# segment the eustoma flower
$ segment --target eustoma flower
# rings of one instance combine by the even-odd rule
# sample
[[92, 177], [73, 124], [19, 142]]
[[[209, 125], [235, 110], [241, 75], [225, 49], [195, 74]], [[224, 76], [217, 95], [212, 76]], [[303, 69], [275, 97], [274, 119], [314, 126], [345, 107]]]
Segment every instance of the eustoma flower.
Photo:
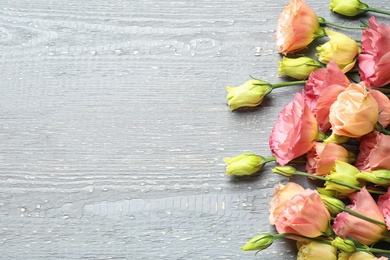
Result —
[[[362, 219], [352, 215], [346, 212], [342, 212], [335, 217], [333, 228], [337, 235], [343, 238], [352, 238], [366, 245], [370, 245], [377, 242], [383, 238], [383, 234], [386, 230], [385, 226]], [[354, 193], [348, 196], [354, 204], [348, 206], [349, 209], [380, 222], [384, 222], [384, 218], [382, 213], [375, 201], [368, 192], [364, 186], [359, 192]]]
[[366, 8], [369, 6], [368, 5], [358, 0], [331, 0], [330, 3], [329, 7], [331, 11], [347, 16], [355, 16], [362, 13], [367, 12], [361, 8]]
[[324, 35], [323, 29], [320, 27], [316, 13], [312, 9], [304, 0], [292, 0], [291, 2], [287, 3], [285, 8], [279, 17], [277, 30], [275, 35], [278, 52], [284, 54], [292, 53], [300, 50], [304, 48], [316, 38]]
[[390, 122], [390, 101], [388, 97], [386, 95], [379, 91], [374, 89], [369, 89], [370, 94], [374, 97], [378, 104], [380, 113], [379, 112], [378, 121], [385, 129], [389, 124]]
[[314, 190], [306, 189], [306, 190], [297, 194], [285, 204], [283, 211], [277, 216], [275, 223], [276, 230], [280, 233], [287, 233], [296, 234], [312, 238], [320, 236], [327, 232], [330, 219], [330, 215], [318, 192]]
[[307, 159], [306, 168], [307, 172], [315, 175], [324, 176], [330, 173], [335, 166], [335, 161], [337, 160], [345, 162], [349, 162], [354, 157], [352, 153], [347, 150], [346, 148], [341, 145], [333, 143], [329, 143], [315, 142], [313, 147], [307, 154]]
[[360, 139], [359, 152], [355, 165], [360, 170], [369, 170], [369, 171], [377, 169], [390, 169], [390, 136], [375, 131], [366, 135]]
[[294, 100], [285, 106], [279, 115], [277, 121], [274, 126], [269, 141], [270, 147], [274, 156], [275, 156], [278, 163], [283, 166], [293, 159], [306, 153], [313, 147], [315, 140], [319, 134], [317, 121], [306, 103], [302, 94], [296, 93], [294, 97]]
[[389, 83], [390, 83], [390, 67], [390, 26], [383, 24], [378, 24], [375, 17], [372, 17], [368, 20], [370, 27], [364, 30], [361, 44], [362, 46], [362, 51], [358, 57], [359, 72], [363, 81], [367, 81], [371, 84], [377, 87], [381, 87]]
[[378, 108], [378, 104], [374, 97], [368, 91], [362, 82], [358, 84], [351, 83], [346, 90], [339, 94], [336, 101], [332, 105], [330, 109], [329, 119], [332, 126], [332, 133], [339, 135], [356, 138], [364, 135], [372, 131], [378, 120], [379, 109]]
[[298, 241], [298, 249], [297, 260], [317, 259], [326, 260], [337, 260], [337, 248], [336, 248], [331, 245], [326, 244], [314, 241], [308, 242], [310, 241]]
[[356, 62], [356, 59], [359, 51], [359, 47], [356, 42], [356, 41], [344, 34], [337, 32], [331, 30], [325, 29], [327, 35], [329, 36], [330, 40], [324, 44], [317, 47], [318, 53], [317, 55], [320, 62], [327, 64], [332, 60], [336, 62], [340, 69], [345, 73], [352, 69]]
[[304, 191], [305, 189], [300, 185], [296, 183], [292, 182], [289, 182], [285, 185], [284, 185], [280, 183], [275, 187], [274, 192], [274, 196], [271, 201], [270, 204], [269, 213], [270, 211], [269, 220], [270, 224], [274, 225], [275, 224], [275, 220], [278, 216], [282, 212], [284, 208], [286, 203], [297, 194]]
[[334, 101], [336, 101], [338, 94], [342, 92], [347, 88], [350, 83], [350, 81], [344, 74], [334, 61], [330, 61], [327, 65], [327, 67], [319, 69], [311, 73], [306, 83], [305, 90], [305, 99], [308, 105], [316, 118], [319, 125], [319, 129], [323, 132], [325, 132], [329, 129], [331, 125], [329, 121], [329, 114], [330, 108]]
[[320, 68], [322, 65], [314, 59], [307, 57], [291, 58], [283, 57], [283, 60], [278, 62], [278, 66], [279, 66], [278, 72], [279, 76], [284, 75], [289, 76], [296, 79], [303, 79], [307, 78], [310, 74], [312, 72]]
[[379, 196], [378, 201], [378, 205], [384, 216], [384, 219], [388, 230], [390, 230], [390, 188], [389, 186], [387, 193], [383, 195]]
[[228, 86], [226, 87], [228, 94], [227, 96], [228, 104], [234, 110], [244, 107], [254, 107], [259, 105], [263, 101], [264, 97], [272, 91], [272, 87], [269, 83], [254, 79], [252, 79], [247, 81], [243, 84], [237, 87], [232, 87]]

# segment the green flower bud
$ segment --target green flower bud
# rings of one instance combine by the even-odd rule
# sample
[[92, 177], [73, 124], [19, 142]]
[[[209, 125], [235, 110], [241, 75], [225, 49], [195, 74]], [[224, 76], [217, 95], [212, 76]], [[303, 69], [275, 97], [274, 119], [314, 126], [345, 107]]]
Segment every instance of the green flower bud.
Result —
[[326, 181], [324, 185], [327, 190], [332, 190], [340, 193], [338, 195], [347, 195], [356, 191], [356, 189], [351, 187], [347, 187], [343, 185], [332, 182], [333, 181], [343, 183], [347, 185], [360, 187], [363, 185], [357, 180], [356, 176], [359, 171], [357, 168], [350, 164], [342, 161], [336, 160], [334, 168], [327, 177], [332, 181]]
[[264, 157], [251, 153], [246, 153], [230, 158], [224, 158], [224, 162], [227, 163], [226, 170], [226, 175], [234, 175], [239, 176], [250, 175], [255, 173], [261, 170], [264, 165], [268, 162]]
[[245, 251], [254, 250], [262, 250], [268, 248], [274, 241], [275, 240], [273, 235], [267, 233], [263, 233], [265, 234], [258, 235], [254, 237], [247, 243], [242, 247], [241, 246], [241, 250]]
[[378, 170], [374, 170], [370, 172], [366, 171], [359, 172], [356, 176], [359, 180], [360, 179], [382, 186], [386, 186], [386, 187], [390, 185], [390, 170], [384, 169], [380, 169]]
[[316, 189], [320, 195], [324, 195], [330, 197], [336, 197], [334, 196], [338, 193], [337, 192], [332, 190], [328, 190], [324, 187], [316, 187]]
[[283, 61], [278, 61], [278, 65], [279, 67], [278, 72], [279, 76], [284, 75], [286, 75], [296, 79], [307, 79], [311, 72], [312, 72], [322, 67], [320, 63], [317, 61], [311, 58], [307, 57], [291, 58], [283, 57]]
[[343, 239], [339, 237], [337, 237], [331, 242], [332, 246], [333, 246], [346, 253], [352, 253], [356, 251], [356, 247], [354, 242], [351, 240], [347, 239]]
[[293, 167], [289, 166], [277, 166], [272, 169], [272, 172], [280, 174], [287, 177], [292, 177], [296, 171], [297, 170]]
[[265, 96], [269, 94], [272, 90], [271, 84], [256, 79], [252, 79], [247, 81], [243, 84], [237, 87], [233, 87], [227, 86], [226, 88], [228, 93], [227, 95], [228, 105], [231, 106], [231, 109], [234, 110], [245, 107], [254, 107], [259, 105], [263, 100]]
[[358, 0], [331, 0], [330, 3], [329, 7], [331, 11], [347, 16], [355, 16], [359, 14], [364, 13], [367, 11], [363, 9], [370, 7], [368, 5]]
[[321, 194], [320, 195], [320, 196], [326, 207], [331, 215], [334, 216], [343, 211], [342, 209], [345, 207], [345, 204], [340, 200], [336, 198]]

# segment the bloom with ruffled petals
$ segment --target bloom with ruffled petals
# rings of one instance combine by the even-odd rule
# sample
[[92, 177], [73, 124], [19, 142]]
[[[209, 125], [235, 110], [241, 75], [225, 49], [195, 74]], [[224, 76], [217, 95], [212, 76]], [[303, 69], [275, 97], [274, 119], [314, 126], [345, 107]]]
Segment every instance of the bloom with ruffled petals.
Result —
[[275, 223], [276, 230], [280, 233], [290, 233], [302, 235], [308, 237], [318, 237], [327, 231], [330, 219], [330, 215], [318, 192], [314, 190], [307, 189], [304, 191], [297, 194], [285, 204], [284, 210], [277, 216]]
[[362, 81], [367, 81], [371, 84], [377, 87], [381, 87], [390, 83], [390, 62], [390, 26], [385, 24], [378, 24], [374, 16], [368, 19], [369, 27], [364, 30], [361, 42], [362, 50], [358, 57], [359, 73]]
[[387, 229], [390, 230], [390, 188], [389, 186], [387, 193], [383, 195], [380, 195], [378, 199], [378, 205], [384, 217], [385, 222], [387, 226]]
[[286, 54], [295, 52], [304, 48], [313, 41], [317, 37], [323, 36], [323, 31], [320, 26], [316, 13], [312, 9], [304, 0], [292, 0], [291, 2], [287, 3], [283, 11], [280, 15], [278, 21], [278, 25], [275, 37], [278, 50], [279, 53]]
[[332, 126], [332, 133], [339, 135], [356, 138], [364, 135], [372, 131], [378, 120], [379, 108], [378, 104], [374, 97], [370, 93], [365, 86], [364, 82], [357, 84], [351, 83], [346, 90], [338, 95], [337, 99], [331, 106], [329, 116], [329, 120]]
[[333, 143], [329, 143], [315, 142], [314, 146], [307, 154], [307, 159], [306, 168], [307, 172], [315, 175], [324, 176], [330, 173], [335, 166], [335, 161], [337, 160], [345, 162], [348, 162], [353, 156], [348, 150], [341, 145]]
[[270, 211], [269, 220], [270, 224], [274, 225], [275, 224], [275, 220], [279, 214], [283, 211], [284, 208], [286, 203], [297, 194], [304, 191], [305, 189], [300, 185], [296, 183], [292, 182], [289, 182], [285, 185], [284, 185], [280, 183], [275, 187], [274, 192], [274, 196], [271, 201], [270, 204], [269, 213]]
[[352, 69], [356, 62], [359, 51], [359, 47], [355, 40], [344, 34], [327, 29], [325, 29], [327, 35], [329, 36], [330, 40], [324, 44], [317, 47], [318, 52], [317, 56], [320, 62], [327, 64], [332, 60], [336, 62], [340, 69], [345, 73]]
[[274, 126], [269, 141], [270, 147], [274, 156], [276, 157], [276, 161], [281, 165], [286, 165], [289, 161], [302, 155], [309, 151], [313, 147], [314, 143], [313, 143], [318, 134], [318, 125], [316, 119], [306, 103], [302, 94], [297, 92], [293, 98], [295, 99], [285, 106], [279, 115], [277, 121]]
[[386, 169], [390, 170], [390, 136], [375, 131], [364, 136], [360, 139], [359, 152], [355, 165], [359, 170], [363, 171], [369, 171], [377, 169]]
[[329, 121], [329, 115], [330, 107], [337, 98], [338, 94], [342, 92], [347, 88], [350, 83], [349, 79], [345, 75], [337, 65], [334, 61], [330, 61], [327, 65], [327, 67], [319, 69], [311, 73], [305, 86], [305, 99], [308, 105], [316, 118], [319, 125], [319, 129], [323, 132], [325, 132], [329, 129], [331, 125]]
[[369, 88], [369, 90], [370, 94], [374, 97], [378, 104], [379, 108], [378, 122], [385, 128], [389, 125], [390, 121], [390, 100], [385, 94], [380, 91]]
[[[339, 236], [343, 238], [349, 238], [354, 239], [366, 245], [370, 245], [377, 242], [383, 238], [383, 234], [386, 230], [386, 226], [370, 222], [354, 216], [346, 212], [342, 212], [336, 216], [333, 226], [335, 233]], [[368, 192], [364, 186], [360, 191], [349, 195], [349, 197], [354, 204], [347, 206], [348, 208], [372, 219], [382, 222], [384, 222], [384, 218], [382, 212], [379, 208], [375, 201], [372, 197]]]

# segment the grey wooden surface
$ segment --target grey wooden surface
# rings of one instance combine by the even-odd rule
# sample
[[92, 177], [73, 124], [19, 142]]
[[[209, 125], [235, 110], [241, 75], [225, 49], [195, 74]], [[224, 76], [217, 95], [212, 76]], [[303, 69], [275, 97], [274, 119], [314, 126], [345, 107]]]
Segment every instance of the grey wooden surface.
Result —
[[[262, 232], [275, 232], [268, 224], [268, 206], [274, 185], [286, 179], [271, 174], [269, 165], [261, 175], [241, 179], [225, 177], [223, 158], [250, 151], [269, 156], [268, 138], [279, 111], [301, 87], [297, 86], [276, 91], [256, 110], [232, 113], [226, 103], [225, 85], [239, 85], [248, 79], [250, 75], [272, 82], [282, 81], [277, 75], [277, 56], [274, 38], [277, 18], [286, 1], [265, 0], [135, 1], [84, 1], [2, 0], [0, 4], [0, 106], [1, 110], [0, 133], [0, 259], [295, 259], [294, 244], [279, 241], [256, 256], [253, 252], [241, 252], [240, 247], [251, 237]], [[309, 0], [309, 4], [324, 17], [334, 17], [328, 9], [328, 1]], [[375, 7], [387, 7], [387, 1], [370, 1]]]

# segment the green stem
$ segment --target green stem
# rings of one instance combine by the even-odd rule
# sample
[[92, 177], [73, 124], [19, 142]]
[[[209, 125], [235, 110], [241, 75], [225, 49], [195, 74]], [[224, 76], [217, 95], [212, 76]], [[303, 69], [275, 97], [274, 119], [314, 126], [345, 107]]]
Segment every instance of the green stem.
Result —
[[263, 158], [265, 159], [265, 163], [272, 162], [276, 161], [276, 157], [269, 157], [267, 158]]
[[319, 23], [322, 25], [327, 25], [339, 28], [346, 29], [354, 29], [362, 30], [365, 28], [361, 27], [347, 26], [346, 26], [338, 24], [328, 21], [324, 18], [322, 17], [318, 17]]
[[[324, 181], [327, 181], [333, 183], [353, 189], [360, 190], [363, 188], [356, 186], [347, 184], [339, 181], [324, 177], [311, 174], [304, 172], [297, 171], [293, 172], [288, 172], [287, 174], [302, 176], [313, 178]], [[370, 193], [377, 194], [381, 194], [379, 195], [385, 194], [385, 192], [373, 190], [366, 189]]]
[[356, 251], [370, 252], [373, 253], [390, 254], [390, 250], [381, 249], [369, 247], [365, 248], [356, 248]]
[[358, 8], [356, 9], [367, 11], [376, 12], [374, 13], [379, 13], [383, 14], [390, 15], [390, 12], [388, 11], [383, 10], [375, 8], [369, 7], [365, 8]]
[[287, 237], [285, 238], [291, 237], [302, 238], [306, 240], [318, 242], [326, 244], [331, 245], [331, 241], [318, 238], [312, 238], [297, 234], [291, 233], [282, 233], [274, 235], [274, 239], [277, 239]]
[[297, 85], [304, 84], [308, 81], [306, 80], [302, 80], [300, 81], [284, 82], [271, 84], [272, 89], [288, 86]]
[[378, 122], [374, 125], [374, 129], [378, 131], [383, 134], [388, 135], [390, 135], [390, 131], [386, 129]]
[[351, 215], [355, 216], [359, 218], [370, 222], [384, 226], [386, 226], [386, 223], [371, 218], [361, 214], [346, 207], [341, 207], [337, 205], [330, 202], [329, 203], [333, 206], [350, 214]]

